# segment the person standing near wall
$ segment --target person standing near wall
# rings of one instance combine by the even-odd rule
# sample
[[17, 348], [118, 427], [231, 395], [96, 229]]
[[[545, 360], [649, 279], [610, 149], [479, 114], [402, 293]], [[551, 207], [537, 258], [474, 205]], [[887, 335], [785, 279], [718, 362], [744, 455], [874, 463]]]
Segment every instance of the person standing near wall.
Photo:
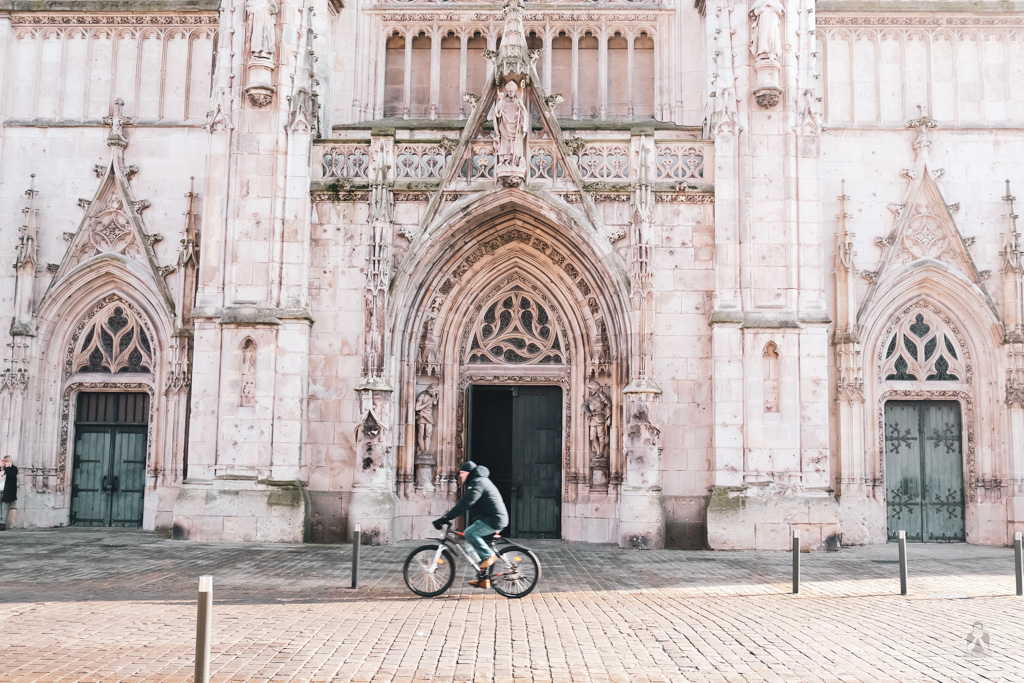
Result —
[[0, 493], [0, 530], [6, 530], [7, 521], [10, 510], [17, 498], [17, 479], [18, 469], [14, 464], [11, 456], [5, 456], [0, 463], [4, 475], [3, 482], [2, 493]]

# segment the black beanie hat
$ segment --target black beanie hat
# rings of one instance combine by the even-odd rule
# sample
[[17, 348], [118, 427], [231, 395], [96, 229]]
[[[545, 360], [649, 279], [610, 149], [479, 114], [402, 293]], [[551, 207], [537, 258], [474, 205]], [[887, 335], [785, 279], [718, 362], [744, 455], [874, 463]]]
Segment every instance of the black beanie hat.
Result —
[[460, 466], [460, 471], [464, 471], [469, 472], [473, 471], [478, 466], [472, 461], [467, 461]]

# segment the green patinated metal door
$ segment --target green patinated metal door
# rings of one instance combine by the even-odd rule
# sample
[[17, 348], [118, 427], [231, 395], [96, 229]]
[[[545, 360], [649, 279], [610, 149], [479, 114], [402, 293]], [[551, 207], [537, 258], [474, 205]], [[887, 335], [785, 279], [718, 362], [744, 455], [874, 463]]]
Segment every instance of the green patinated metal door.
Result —
[[142, 523], [145, 482], [149, 396], [144, 393], [81, 393], [76, 407], [75, 440], [70, 524], [82, 526], [140, 527]]
[[899, 530], [904, 530], [909, 541], [932, 542], [956, 542], [965, 540], [961, 413], [959, 403], [946, 401], [892, 401], [885, 404], [886, 492], [888, 537], [896, 540]]
[[540, 387], [520, 387], [514, 404], [513, 417], [513, 444], [516, 478], [514, 490], [513, 513], [515, 519], [514, 536], [521, 538], [560, 538], [561, 466], [560, 461], [562, 430], [560, 387]]
[[520, 538], [560, 538], [561, 494], [562, 393], [559, 387], [472, 386], [469, 395], [469, 459], [490, 469], [490, 477], [502, 495], [510, 516], [510, 523], [505, 535]]

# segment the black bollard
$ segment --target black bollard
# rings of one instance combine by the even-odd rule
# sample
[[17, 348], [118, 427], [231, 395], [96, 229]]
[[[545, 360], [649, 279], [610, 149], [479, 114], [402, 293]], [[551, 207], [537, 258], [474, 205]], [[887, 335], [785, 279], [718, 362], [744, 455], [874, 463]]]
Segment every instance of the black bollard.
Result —
[[361, 524], [356, 524], [354, 528], [352, 558], [352, 570], [351, 589], [358, 589], [358, 577], [359, 551], [361, 540]]
[[210, 677], [210, 656], [211, 650], [210, 641], [212, 626], [212, 575], [199, 577], [199, 583], [197, 617], [194, 679], [195, 683], [209, 683]]
[[1022, 549], [1022, 532], [1016, 532], [1014, 538], [1015, 569], [1016, 585], [1016, 595], [1020, 596], [1024, 595], [1024, 549]]
[[800, 572], [800, 537], [799, 530], [793, 530], [792, 535], [792, 594], [799, 594]]
[[906, 538], [905, 531], [901, 530], [898, 533], [900, 575], [901, 595], [908, 595], [908, 572], [907, 567]]

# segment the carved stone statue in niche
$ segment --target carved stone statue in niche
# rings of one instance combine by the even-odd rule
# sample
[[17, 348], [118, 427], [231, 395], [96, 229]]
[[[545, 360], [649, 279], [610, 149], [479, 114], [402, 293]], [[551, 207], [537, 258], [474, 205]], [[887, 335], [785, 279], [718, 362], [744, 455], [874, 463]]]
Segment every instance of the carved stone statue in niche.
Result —
[[280, 8], [275, 0], [246, 0], [246, 8], [249, 23], [250, 53], [254, 57], [272, 58], [276, 50], [276, 22], [274, 18]]
[[759, 107], [766, 109], [772, 109], [778, 105], [784, 93], [780, 85], [782, 42], [782, 17], [784, 10], [781, 0], [755, 0], [748, 11], [752, 21], [750, 29], [750, 49], [754, 57], [755, 87], [752, 93]]
[[[588, 380], [588, 395], [583, 404], [583, 411], [586, 417], [590, 452], [590, 463], [595, 485], [607, 485], [607, 471], [609, 463], [609, 434], [611, 418], [611, 400], [606, 389], [595, 380]], [[597, 472], [603, 472], [603, 477], [598, 478]]]
[[429, 491], [433, 490], [433, 479], [437, 462], [431, 448], [431, 441], [435, 417], [435, 409], [437, 405], [439, 388], [437, 383], [433, 383], [417, 395], [415, 406], [416, 424], [416, 453], [414, 461], [415, 469], [415, 485], [417, 489]]
[[418, 394], [415, 405], [416, 423], [416, 447], [417, 453], [429, 453], [435, 418], [434, 411], [438, 403], [438, 395], [439, 389], [437, 383], [432, 383], [423, 391]]
[[526, 148], [526, 137], [530, 127], [530, 114], [523, 100], [523, 95], [518, 84], [512, 79], [505, 84], [503, 91], [495, 105], [494, 112], [494, 125], [499, 137], [496, 149], [497, 176], [505, 186], [518, 186], [525, 180], [527, 155]]
[[444, 302], [441, 297], [435, 297], [431, 302], [429, 310], [424, 319], [420, 341], [419, 371], [424, 375], [440, 377], [440, 365], [438, 361], [435, 340], [433, 334], [434, 325]]
[[756, 60], [767, 60], [778, 61], [781, 55], [782, 48], [781, 33], [781, 18], [784, 13], [784, 8], [781, 0], [755, 0], [748, 11], [752, 20], [750, 39], [751, 51]]

